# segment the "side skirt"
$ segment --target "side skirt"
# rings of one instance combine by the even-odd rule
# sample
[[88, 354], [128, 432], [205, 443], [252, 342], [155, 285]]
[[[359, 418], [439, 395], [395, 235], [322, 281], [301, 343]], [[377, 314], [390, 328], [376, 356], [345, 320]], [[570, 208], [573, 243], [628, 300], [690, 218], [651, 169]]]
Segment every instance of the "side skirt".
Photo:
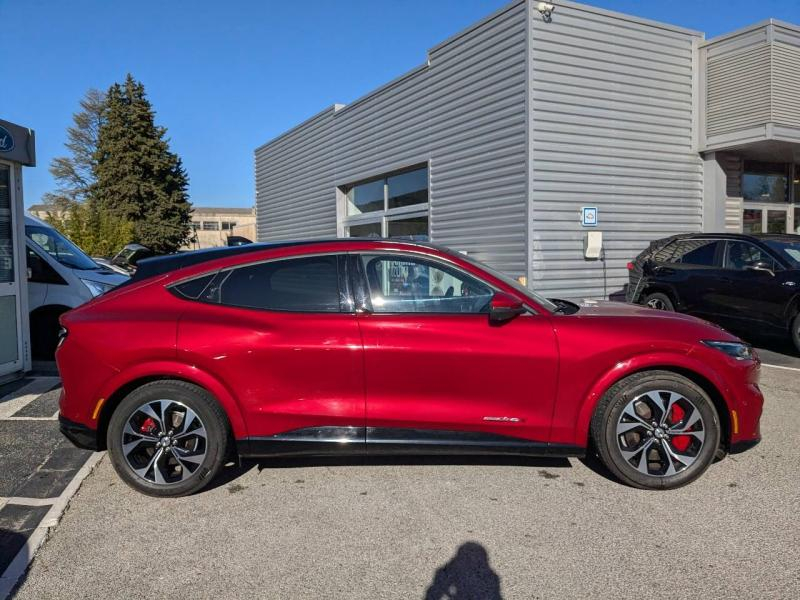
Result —
[[353, 455], [518, 455], [542, 457], [583, 457], [587, 453], [585, 448], [563, 444], [551, 444], [514, 437], [482, 432], [394, 428], [352, 427], [314, 427], [295, 430], [267, 437], [253, 437], [237, 440], [237, 450], [242, 457]]

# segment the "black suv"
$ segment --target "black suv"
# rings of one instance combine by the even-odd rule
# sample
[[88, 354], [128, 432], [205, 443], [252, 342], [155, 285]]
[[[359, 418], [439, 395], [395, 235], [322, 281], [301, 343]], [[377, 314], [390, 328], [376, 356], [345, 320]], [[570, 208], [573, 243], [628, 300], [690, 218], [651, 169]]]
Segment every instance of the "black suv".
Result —
[[654, 242], [632, 262], [628, 264], [630, 279], [626, 292], [626, 301], [646, 305], [656, 309], [684, 312], [715, 322], [743, 335], [768, 334], [791, 338], [796, 348], [800, 350], [800, 235], [757, 234], [753, 235], [729, 234], [688, 234], [666, 238]]

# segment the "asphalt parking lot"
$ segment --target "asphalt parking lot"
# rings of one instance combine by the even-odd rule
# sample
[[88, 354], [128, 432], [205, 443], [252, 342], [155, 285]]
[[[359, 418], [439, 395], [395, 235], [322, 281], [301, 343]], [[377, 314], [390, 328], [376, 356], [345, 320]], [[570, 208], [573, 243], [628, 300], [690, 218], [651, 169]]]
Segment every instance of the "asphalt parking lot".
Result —
[[797, 475], [800, 385], [799, 359], [786, 357], [784, 368], [764, 367], [762, 382], [767, 401], [762, 426], [764, 441], [754, 449], [718, 462], [698, 482], [676, 491], [657, 493], [631, 489], [611, 480], [596, 462], [575, 460], [422, 459], [325, 461], [274, 460], [228, 468], [212, 489], [188, 498], [161, 500], [139, 495], [122, 484], [105, 458], [85, 481], [57, 528], [40, 551], [16, 595], [19, 599], [125, 597], [132, 598], [177, 597], [474, 598], [636, 597], [654, 594], [663, 597], [797, 598], [800, 594], [800, 527], [797, 522], [800, 494]]

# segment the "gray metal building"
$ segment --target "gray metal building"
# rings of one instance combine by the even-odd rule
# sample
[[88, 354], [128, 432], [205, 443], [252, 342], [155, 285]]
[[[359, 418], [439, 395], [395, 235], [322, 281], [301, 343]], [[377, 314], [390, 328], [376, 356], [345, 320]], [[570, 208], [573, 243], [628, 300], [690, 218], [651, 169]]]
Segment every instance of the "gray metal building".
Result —
[[[350, 104], [330, 107], [255, 150], [257, 232], [260, 241], [341, 236], [415, 236], [453, 247], [527, 281], [530, 286], [554, 297], [603, 297], [621, 288], [627, 280], [626, 264], [653, 239], [686, 231], [800, 231], [800, 27], [771, 20], [709, 41], [699, 32], [561, 0], [548, 17], [533, 0], [517, 0], [429, 50], [427, 62]], [[602, 231], [605, 260], [586, 260], [584, 246], [588, 231]], [[595, 224], [582, 221], [583, 207], [597, 208]]]

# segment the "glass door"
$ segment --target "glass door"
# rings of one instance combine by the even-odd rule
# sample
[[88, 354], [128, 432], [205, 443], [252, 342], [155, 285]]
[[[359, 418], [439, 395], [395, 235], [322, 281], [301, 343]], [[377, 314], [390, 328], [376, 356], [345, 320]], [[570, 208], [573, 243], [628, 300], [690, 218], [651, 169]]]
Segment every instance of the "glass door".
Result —
[[0, 162], [0, 377], [18, 370], [22, 367], [22, 343], [19, 293], [20, 294], [19, 276], [15, 267], [18, 262], [16, 254], [14, 213], [15, 209], [14, 187], [14, 174], [10, 164]]
[[768, 204], [748, 204], [743, 207], [742, 231], [746, 234], [771, 233], [779, 234], [786, 233], [800, 233], [800, 206]]

